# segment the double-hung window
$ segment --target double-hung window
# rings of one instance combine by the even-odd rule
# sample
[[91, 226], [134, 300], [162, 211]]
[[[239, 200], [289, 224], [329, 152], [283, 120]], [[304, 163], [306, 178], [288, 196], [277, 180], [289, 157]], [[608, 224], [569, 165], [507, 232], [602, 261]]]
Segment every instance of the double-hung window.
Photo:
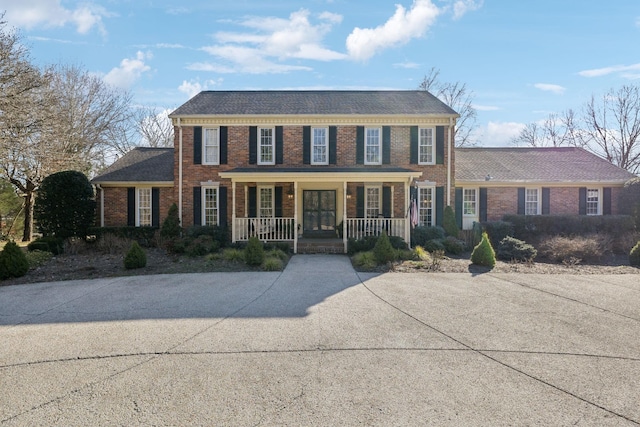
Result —
[[540, 194], [539, 189], [535, 188], [526, 188], [525, 191], [525, 215], [539, 215], [541, 206], [540, 201]]
[[365, 216], [368, 218], [376, 218], [382, 213], [381, 204], [381, 187], [377, 186], [370, 187], [365, 187]]
[[311, 164], [316, 165], [328, 165], [328, 128], [312, 128], [312, 155]]
[[435, 225], [434, 207], [433, 203], [434, 195], [434, 187], [418, 187], [417, 191], [418, 219], [420, 226], [431, 226]]
[[365, 158], [363, 163], [371, 165], [378, 165], [382, 163], [381, 158], [381, 128], [365, 128]]
[[258, 216], [262, 218], [270, 218], [274, 216], [274, 187], [258, 187]]
[[258, 135], [258, 164], [269, 165], [275, 164], [275, 147], [274, 128], [260, 128]]
[[586, 215], [599, 215], [600, 212], [599, 207], [600, 192], [599, 189], [587, 189], [586, 210]]
[[468, 216], [476, 216], [477, 212], [477, 190], [473, 188], [469, 189], [470, 188], [464, 188], [463, 193], [463, 215]]
[[137, 226], [152, 226], [152, 188], [138, 188], [138, 205]]
[[219, 191], [218, 187], [202, 187], [202, 211], [203, 225], [211, 226], [212, 225], [218, 225], [219, 219]]
[[418, 148], [419, 152], [419, 164], [434, 164], [434, 128], [419, 128], [419, 144]]
[[220, 162], [220, 158], [219, 154], [220, 150], [219, 139], [219, 129], [215, 128], [203, 128], [203, 134], [204, 164], [213, 165], [218, 165]]

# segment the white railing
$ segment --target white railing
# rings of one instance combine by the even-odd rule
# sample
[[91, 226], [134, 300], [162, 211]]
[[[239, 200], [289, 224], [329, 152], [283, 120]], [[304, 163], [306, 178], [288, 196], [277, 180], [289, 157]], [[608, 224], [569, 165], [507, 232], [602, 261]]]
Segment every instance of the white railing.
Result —
[[293, 241], [295, 236], [294, 218], [287, 218], [276, 217], [272, 218], [236, 218], [234, 226], [234, 241], [247, 241], [251, 237], [257, 237], [262, 241]]
[[347, 237], [358, 240], [368, 236], [378, 236], [384, 231], [390, 236], [397, 236], [403, 238], [406, 242], [405, 229], [406, 219], [402, 218], [350, 218], [346, 220], [347, 232]]

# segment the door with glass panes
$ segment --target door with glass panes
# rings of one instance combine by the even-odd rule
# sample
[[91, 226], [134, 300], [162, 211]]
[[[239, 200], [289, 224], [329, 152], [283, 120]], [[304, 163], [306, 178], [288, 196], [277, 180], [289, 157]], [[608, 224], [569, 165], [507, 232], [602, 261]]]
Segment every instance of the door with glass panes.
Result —
[[304, 190], [303, 195], [303, 232], [305, 237], [336, 237], [336, 190]]

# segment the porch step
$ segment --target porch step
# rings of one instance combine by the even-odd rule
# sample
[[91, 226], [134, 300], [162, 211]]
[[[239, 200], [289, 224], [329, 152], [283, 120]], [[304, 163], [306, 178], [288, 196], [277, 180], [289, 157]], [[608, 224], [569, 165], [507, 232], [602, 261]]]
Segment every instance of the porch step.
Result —
[[344, 245], [342, 240], [334, 239], [306, 239], [298, 241], [297, 252], [300, 254], [344, 254]]

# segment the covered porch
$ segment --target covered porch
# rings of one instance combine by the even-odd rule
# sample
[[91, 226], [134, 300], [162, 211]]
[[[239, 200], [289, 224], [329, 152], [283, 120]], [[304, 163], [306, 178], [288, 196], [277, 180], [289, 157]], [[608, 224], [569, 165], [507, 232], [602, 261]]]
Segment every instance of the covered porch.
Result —
[[389, 235], [408, 240], [410, 235], [410, 225], [407, 215], [409, 205], [411, 184], [423, 173], [396, 167], [370, 168], [240, 168], [220, 173], [221, 178], [231, 179], [232, 227], [232, 242], [245, 241], [254, 236], [265, 242], [292, 242], [294, 253], [298, 253], [298, 240], [330, 239], [342, 242], [342, 250], [346, 253], [348, 240], [380, 235], [384, 231]]

